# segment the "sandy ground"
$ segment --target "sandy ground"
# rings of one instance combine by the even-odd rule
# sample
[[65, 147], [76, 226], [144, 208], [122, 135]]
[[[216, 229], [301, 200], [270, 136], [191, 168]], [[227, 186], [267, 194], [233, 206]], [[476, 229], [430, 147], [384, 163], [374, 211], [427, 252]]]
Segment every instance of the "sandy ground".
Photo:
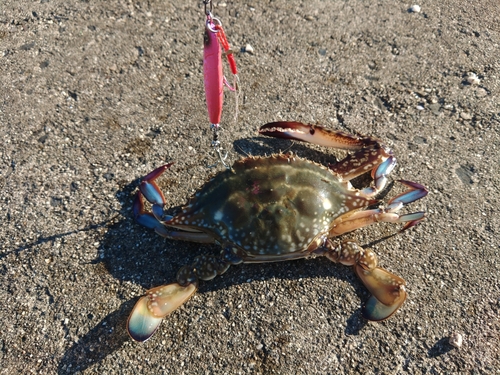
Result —
[[[355, 238], [377, 251], [382, 266], [407, 279], [409, 299], [395, 316], [383, 323], [366, 323], [359, 310], [368, 293], [350, 269], [322, 259], [233, 267], [224, 275], [201, 285], [199, 293], [163, 323], [158, 333], [146, 344], [133, 343], [125, 332], [125, 321], [135, 301], [148, 288], [174, 280], [177, 269], [202, 251], [214, 251], [218, 248], [162, 239], [134, 222], [130, 206], [140, 178], [166, 161], [176, 161], [161, 182], [170, 205], [180, 205], [215, 171], [206, 167], [214, 161], [203, 93], [202, 53], [203, 15], [201, 1], [2, 1], [0, 8], [0, 300], [0, 374], [127, 374], [148, 373], [193, 374], [402, 374], [500, 374], [500, 221], [499, 216], [500, 104], [500, 12], [496, 1], [422, 1], [420, 13], [408, 12], [411, 3], [402, 1], [230, 1], [217, 3], [213, 13], [219, 16], [236, 51], [242, 89], [237, 123], [233, 122], [234, 100], [228, 94], [221, 137], [232, 161], [246, 154], [261, 155], [287, 149], [325, 164], [336, 159], [331, 149], [258, 137], [258, 126], [274, 120], [296, 120], [378, 137], [392, 147], [400, 163], [390, 178], [414, 180], [428, 187], [430, 195], [410, 208], [427, 210], [429, 219], [411, 230], [385, 239], [398, 228], [384, 223], [356, 233]], [[464, 336], [460, 350], [447, 343], [453, 332]], [[249, 43], [254, 53], [239, 51]]]

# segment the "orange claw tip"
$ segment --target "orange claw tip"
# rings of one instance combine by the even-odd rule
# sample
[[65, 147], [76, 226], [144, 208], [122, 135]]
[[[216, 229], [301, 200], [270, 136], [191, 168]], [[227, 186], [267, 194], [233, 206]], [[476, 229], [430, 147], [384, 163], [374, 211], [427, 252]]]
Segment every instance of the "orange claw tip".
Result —
[[163, 318], [175, 310], [187, 301], [195, 292], [197, 288], [194, 284], [190, 284], [184, 287], [176, 283], [160, 286], [147, 291], [147, 299], [148, 297], [147, 307], [151, 315], [159, 318]]
[[130, 337], [137, 342], [143, 342], [149, 339], [155, 332], [163, 319], [153, 316], [148, 309], [149, 296], [145, 296], [140, 298], [134, 307], [127, 321], [127, 330]]
[[423, 219], [424, 218], [417, 220], [416, 220], [406, 223], [400, 231], [401, 232], [406, 231], [406, 230], [411, 228], [419, 224]]
[[149, 339], [155, 332], [158, 328], [163, 318], [179, 307], [184, 303], [193, 295], [197, 287], [193, 284], [183, 287], [176, 283], [149, 289], [147, 295], [140, 298], [134, 307], [127, 321], [127, 329], [129, 334], [132, 339], [139, 342], [143, 342]]
[[379, 267], [370, 270], [365, 270], [359, 264], [355, 268], [356, 273], [370, 293], [375, 296], [375, 298], [385, 305], [390, 306], [396, 304], [401, 305], [404, 301], [406, 299], [405, 282], [402, 278], [391, 273], [384, 269]]
[[372, 321], [382, 321], [390, 317], [397, 311], [404, 301], [404, 299], [399, 303], [391, 305], [385, 305], [379, 301], [372, 295], [365, 304], [362, 309], [362, 316], [366, 319]]

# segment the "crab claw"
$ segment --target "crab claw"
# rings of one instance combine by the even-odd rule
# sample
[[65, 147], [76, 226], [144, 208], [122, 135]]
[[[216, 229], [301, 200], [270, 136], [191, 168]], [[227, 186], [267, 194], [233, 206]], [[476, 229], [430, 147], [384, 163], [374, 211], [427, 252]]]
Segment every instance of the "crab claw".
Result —
[[175, 310], [188, 300], [195, 292], [197, 288], [194, 284], [190, 284], [184, 287], [177, 283], [173, 283], [148, 290], [146, 296], [141, 297], [134, 307], [127, 321], [127, 329], [129, 334], [132, 339], [139, 342], [143, 342], [147, 340], [152, 336], [159, 326], [163, 318]]
[[166, 169], [170, 167], [174, 163], [169, 163], [162, 166], [149, 173], [147, 176], [145, 176], [139, 187], [141, 192], [148, 201], [154, 205], [164, 206], [165, 202], [165, 198], [163, 194], [157, 185], [155, 181]]
[[355, 272], [372, 295], [363, 307], [362, 314], [365, 319], [372, 321], [381, 321], [386, 319], [393, 315], [404, 302], [407, 296], [405, 289], [405, 281], [401, 278], [393, 274], [382, 268], [377, 267], [373, 269], [367, 269], [359, 264], [355, 266]]
[[137, 193], [134, 199], [133, 208], [134, 217], [138, 223], [146, 227], [151, 229], [155, 229], [161, 227], [160, 223], [153, 214], [147, 213], [144, 209], [144, 202], [142, 193]]
[[403, 180], [397, 180], [402, 184], [410, 188], [410, 189], [402, 193], [391, 199], [388, 203], [388, 208], [396, 207], [401, 204], [404, 205], [418, 200], [423, 198], [428, 195], [428, 190], [422, 185], [411, 181]]
[[[428, 190], [422, 185], [411, 181], [403, 180], [397, 180], [402, 184], [410, 188], [410, 189], [398, 195], [390, 200], [386, 209], [387, 212], [396, 212], [405, 205], [423, 198], [428, 195]], [[401, 230], [401, 232], [419, 224], [426, 216], [425, 212], [422, 211], [408, 214], [406, 214], [399, 216], [398, 222], [406, 223]]]
[[[169, 163], [156, 169], [147, 175], [139, 185], [139, 191], [134, 199], [133, 208], [134, 217], [138, 223], [148, 228], [153, 229], [161, 235], [164, 229], [162, 222], [171, 219], [171, 216], [165, 215], [163, 211], [163, 208], [165, 204], [165, 197], [155, 181], [166, 169], [170, 167], [174, 163]], [[144, 209], [144, 197], [152, 204], [151, 212], [146, 212]]]
[[151, 314], [148, 309], [148, 296], [142, 296], [134, 307], [131, 314], [128, 319], [127, 324], [128, 335], [134, 340], [138, 342], [143, 342], [147, 340], [152, 336], [159, 326], [163, 318], [156, 317]]
[[312, 143], [314, 144], [348, 150], [358, 150], [367, 145], [373, 143], [372, 138], [362, 138], [340, 131], [331, 130], [317, 125], [304, 124], [299, 122], [284, 121], [268, 123], [260, 127], [259, 133], [266, 136], [289, 139]]

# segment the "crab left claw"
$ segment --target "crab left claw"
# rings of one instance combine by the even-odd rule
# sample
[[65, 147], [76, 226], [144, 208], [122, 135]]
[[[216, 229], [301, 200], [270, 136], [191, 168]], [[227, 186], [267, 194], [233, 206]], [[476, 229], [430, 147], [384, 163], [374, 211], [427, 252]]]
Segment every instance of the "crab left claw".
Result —
[[148, 290], [146, 295], [140, 298], [134, 307], [127, 321], [127, 330], [132, 339], [139, 342], [143, 342], [149, 339], [155, 332], [164, 318], [183, 304], [194, 294], [197, 288], [194, 284], [190, 284], [184, 287], [177, 283], [173, 283]]

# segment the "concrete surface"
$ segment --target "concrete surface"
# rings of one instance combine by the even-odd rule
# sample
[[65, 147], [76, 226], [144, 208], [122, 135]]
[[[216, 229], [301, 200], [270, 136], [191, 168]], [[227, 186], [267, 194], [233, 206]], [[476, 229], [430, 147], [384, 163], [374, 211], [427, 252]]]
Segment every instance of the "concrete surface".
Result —
[[[132, 343], [124, 329], [128, 313], [144, 289], [174, 280], [177, 269], [203, 250], [214, 251], [215, 247], [165, 240], [134, 223], [130, 205], [140, 177], [168, 160], [176, 163], [161, 182], [171, 206], [182, 204], [214, 170], [206, 167], [213, 162], [203, 91], [202, 60], [203, 15], [201, 1], [2, 1], [0, 8], [0, 252], [0, 352], [0, 374], [126, 374], [149, 373], [190, 374], [405, 374], [500, 374], [499, 206], [500, 116], [499, 10], [497, 1], [423, 0], [420, 13], [407, 11], [413, 3], [401, 1], [227, 1], [214, 7], [236, 51], [250, 43], [254, 53], [237, 53], [242, 91], [237, 124], [233, 122], [234, 100], [228, 95], [224, 115], [222, 139], [233, 160], [245, 154], [263, 155], [290, 148], [294, 153], [326, 163], [336, 159], [332, 150], [257, 137], [257, 127], [272, 120], [297, 120], [379, 137], [393, 148], [400, 164], [391, 178], [415, 180], [429, 187], [430, 195], [410, 208], [428, 210], [428, 220], [408, 232], [387, 238], [398, 227], [381, 224], [356, 233], [356, 238], [379, 253], [381, 265], [408, 280], [409, 298], [397, 315], [383, 323], [367, 323], [361, 318], [359, 306], [369, 296], [350, 269], [322, 259], [233, 267], [223, 276], [202, 284], [199, 293], [163, 323], [158, 333], [147, 344]], [[459, 350], [447, 342], [453, 332], [464, 336]]]

